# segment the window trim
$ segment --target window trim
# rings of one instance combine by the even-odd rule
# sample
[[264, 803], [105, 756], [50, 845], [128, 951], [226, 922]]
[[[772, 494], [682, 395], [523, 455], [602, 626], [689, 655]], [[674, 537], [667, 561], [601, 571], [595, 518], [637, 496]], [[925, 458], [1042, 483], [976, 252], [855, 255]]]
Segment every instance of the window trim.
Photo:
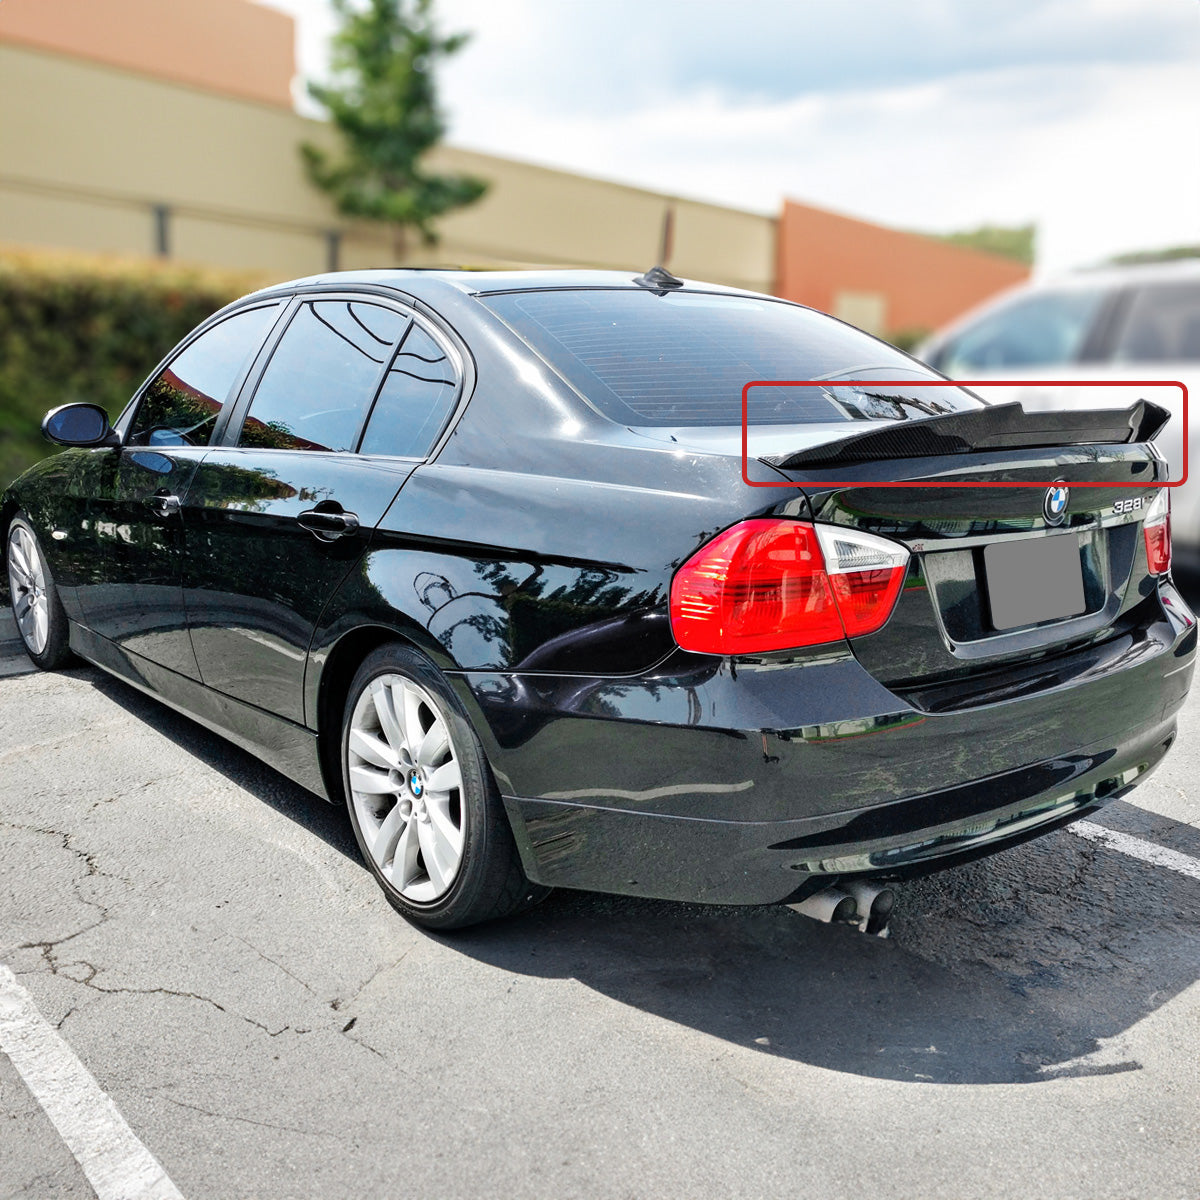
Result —
[[354, 453], [362, 454], [362, 446], [386, 383], [403, 346], [415, 328], [419, 329], [432, 339], [445, 353], [455, 377], [451, 394], [451, 401], [426, 453], [420, 456], [369, 454], [364, 457], [391, 457], [420, 462], [426, 461], [440, 444], [447, 426], [457, 411], [461, 400], [465, 377], [455, 349], [448, 338], [442, 337], [432, 324], [422, 320], [420, 315], [413, 311], [410, 315], [410, 322], [394, 346], [380, 377], [370, 404], [367, 409], [354, 446]]
[[376, 378], [369, 404], [365, 408], [349, 450], [303, 451], [303, 453], [358, 454], [384, 384], [400, 347], [414, 323], [419, 325], [446, 353], [456, 377], [453, 396], [444, 422], [425, 455], [418, 457], [398, 455], [364, 455], [369, 458], [383, 457], [419, 463], [429, 461], [441, 447], [448, 427], [461, 410], [467, 379], [463, 356], [451, 338], [424, 313], [393, 296], [374, 291], [306, 289], [285, 297], [285, 311], [264, 343], [240, 384], [236, 399], [230, 406], [230, 415], [223, 429], [215, 431], [210, 444], [225, 449], [253, 452], [279, 453], [275, 448], [238, 446], [238, 440], [258, 389], [280, 343], [302, 305], [330, 300], [374, 304], [394, 311], [408, 322], [387, 354]]
[[261, 355], [264, 345], [272, 342], [283, 316], [289, 308], [289, 296], [260, 297], [248, 303], [221, 309], [196, 327], [170, 350], [138, 387], [112, 426], [120, 438], [120, 448], [124, 448], [131, 427], [149, 388], [177, 359], [197, 341], [219, 325], [232, 318], [254, 310], [273, 307], [279, 310], [274, 321], [260, 340], [239, 372], [224, 399], [207, 445], [191, 449], [204, 450], [218, 445], [228, 424], [231, 412], [237, 403], [246, 380]]

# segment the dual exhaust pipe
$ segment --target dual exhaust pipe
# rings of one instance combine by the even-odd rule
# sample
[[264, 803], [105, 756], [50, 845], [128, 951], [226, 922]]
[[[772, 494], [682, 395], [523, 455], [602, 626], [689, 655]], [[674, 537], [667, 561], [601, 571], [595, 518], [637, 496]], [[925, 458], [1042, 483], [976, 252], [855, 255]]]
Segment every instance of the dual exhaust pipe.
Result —
[[851, 881], [839, 888], [829, 887], [801, 901], [786, 906], [806, 916], [827, 923], [856, 924], [860, 931], [874, 936], [888, 937], [888, 925], [895, 903], [895, 894], [891, 888], [877, 886], [866, 881]]

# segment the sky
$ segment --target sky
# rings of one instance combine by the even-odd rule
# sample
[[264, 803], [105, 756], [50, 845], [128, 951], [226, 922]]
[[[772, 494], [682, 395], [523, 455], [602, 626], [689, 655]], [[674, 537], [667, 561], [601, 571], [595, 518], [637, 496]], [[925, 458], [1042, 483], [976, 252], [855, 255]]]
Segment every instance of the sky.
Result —
[[[439, 87], [451, 144], [772, 214], [786, 197], [897, 227], [942, 233], [982, 225], [1038, 223], [1038, 273], [1050, 274], [1131, 250], [1200, 242], [1200, 0], [692, 0], [442, 0], [435, 6], [442, 30], [472, 32], [468, 46], [440, 69]], [[296, 16], [298, 59], [303, 76], [323, 77], [334, 20], [328, 0], [263, 0]], [[313, 111], [297, 86], [301, 108]]]

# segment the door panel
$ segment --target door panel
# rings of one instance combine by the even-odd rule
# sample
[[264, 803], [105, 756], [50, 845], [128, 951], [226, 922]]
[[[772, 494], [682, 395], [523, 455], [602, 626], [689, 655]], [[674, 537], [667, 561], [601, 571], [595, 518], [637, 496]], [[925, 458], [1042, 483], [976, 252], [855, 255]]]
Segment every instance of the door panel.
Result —
[[80, 588], [79, 594], [86, 622], [95, 632], [152, 661], [195, 679], [199, 675], [188, 632], [182, 587], [183, 526], [180, 513], [163, 499], [185, 495], [204, 448], [175, 447], [147, 450], [129, 448], [105, 452], [110, 456], [97, 464], [88, 518], [96, 570], [90, 582]]
[[132, 652], [193, 679], [199, 678], [183, 603], [182, 574], [184, 529], [180, 508], [197, 466], [225, 411], [226, 403], [282, 310], [278, 301], [233, 312], [189, 338], [141, 392], [123, 435], [124, 447], [96, 451], [87, 469], [87, 512], [84, 539], [89, 544], [92, 570], [77, 592], [85, 621], [94, 631]]
[[[320, 611], [363, 552], [369, 535], [416, 464], [330, 452], [233, 448], [211, 450], [196, 472], [183, 505], [188, 536], [183, 586], [193, 642], [203, 681], [210, 687], [294, 721], [303, 722], [303, 677], [308, 648]], [[346, 513], [357, 517], [357, 527], [343, 532], [336, 528]]]
[[398, 345], [412, 324], [412, 317], [398, 308], [352, 296], [314, 296], [296, 305], [246, 403], [242, 396], [225, 436], [238, 446], [212, 450], [196, 474], [184, 505], [188, 536], [184, 587], [193, 641], [203, 682], [216, 690], [293, 721], [304, 722], [303, 680], [309, 646], [322, 608], [363, 553], [370, 534], [415, 466], [413, 461], [353, 454]]

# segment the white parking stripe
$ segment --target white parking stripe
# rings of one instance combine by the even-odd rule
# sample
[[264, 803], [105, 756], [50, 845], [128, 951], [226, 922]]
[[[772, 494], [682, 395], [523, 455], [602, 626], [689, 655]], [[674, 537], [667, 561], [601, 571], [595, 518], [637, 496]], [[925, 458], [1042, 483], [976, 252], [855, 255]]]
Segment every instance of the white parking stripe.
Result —
[[77, 1160], [99, 1200], [183, 1200], [180, 1193], [148, 1150], [134, 1135], [114, 1105], [60, 1035], [46, 1021], [37, 1010], [31, 997], [8, 968], [0, 963], [0, 1045]]
[[1114, 831], [1086, 820], [1077, 822], [1067, 827], [1070, 832], [1156, 866], [1164, 867], [1200, 881], [1200, 861], [1183, 854], [1122, 832]]

